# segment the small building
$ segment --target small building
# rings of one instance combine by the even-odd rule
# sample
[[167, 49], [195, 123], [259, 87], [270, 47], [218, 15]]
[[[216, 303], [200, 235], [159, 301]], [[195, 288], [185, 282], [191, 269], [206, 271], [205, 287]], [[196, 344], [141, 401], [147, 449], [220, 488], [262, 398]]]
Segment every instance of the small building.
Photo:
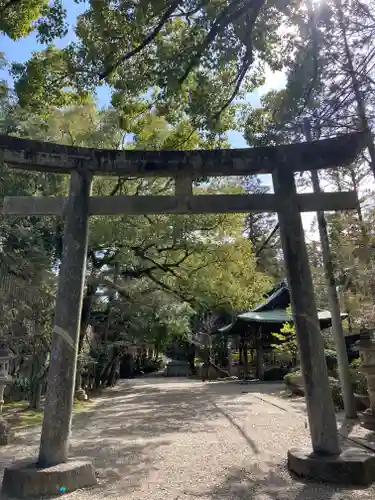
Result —
[[[293, 322], [293, 319], [287, 310], [291, 303], [289, 289], [286, 280], [283, 280], [267, 294], [266, 301], [251, 311], [238, 314], [234, 322], [224, 327], [217, 330], [218, 334], [225, 335], [231, 343], [233, 349], [238, 350], [239, 354], [239, 363], [248, 366], [248, 360], [247, 358], [249, 350], [251, 354], [251, 361], [255, 361], [256, 371], [256, 377], [262, 380], [264, 377], [264, 368], [265, 362], [271, 365], [275, 365], [275, 356], [272, 345], [277, 344], [278, 341], [273, 334], [280, 332], [284, 324], [288, 322]], [[329, 328], [332, 324], [330, 311], [324, 310], [319, 310], [318, 315], [321, 330]], [[342, 319], [346, 318], [347, 314], [341, 314]]]

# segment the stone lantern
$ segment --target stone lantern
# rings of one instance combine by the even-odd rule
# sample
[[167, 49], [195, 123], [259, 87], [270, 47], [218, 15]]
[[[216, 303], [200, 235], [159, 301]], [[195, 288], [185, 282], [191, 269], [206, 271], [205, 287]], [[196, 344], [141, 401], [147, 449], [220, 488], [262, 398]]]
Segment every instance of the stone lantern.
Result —
[[362, 423], [365, 428], [375, 430], [375, 342], [374, 335], [368, 331], [364, 331], [360, 333], [360, 342], [359, 346], [362, 365], [362, 371], [366, 378], [370, 402], [370, 408], [363, 413], [363, 418]]
[[75, 398], [79, 401], [86, 401], [88, 400], [88, 396], [86, 392], [83, 387], [82, 382], [84, 369], [85, 367], [83, 361], [82, 361], [79, 356], [77, 363], [76, 379]]
[[3, 343], [0, 347], [0, 445], [4, 445], [8, 444], [10, 437], [10, 431], [9, 427], [7, 423], [1, 414], [4, 403], [4, 394], [5, 386], [12, 382], [12, 378], [9, 374], [9, 365], [10, 361], [13, 357], [10, 352]]

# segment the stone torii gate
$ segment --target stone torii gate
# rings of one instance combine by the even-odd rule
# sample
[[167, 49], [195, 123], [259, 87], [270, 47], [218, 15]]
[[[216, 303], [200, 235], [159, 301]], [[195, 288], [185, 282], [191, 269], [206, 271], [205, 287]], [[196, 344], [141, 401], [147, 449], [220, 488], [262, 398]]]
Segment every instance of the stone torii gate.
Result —
[[[51, 358], [39, 456], [34, 464], [16, 464], [5, 471], [2, 490], [10, 496], [27, 498], [57, 493], [57, 480], [69, 491], [96, 483], [91, 464], [69, 461], [68, 454], [76, 370], [78, 339], [84, 284], [88, 238], [88, 220], [90, 215], [99, 215], [175, 213], [175, 214], [249, 212], [278, 212], [281, 236], [304, 381], [313, 455], [310, 451], [288, 451], [289, 468], [298, 473], [321, 479], [355, 482], [356, 478], [347, 476], [353, 473], [351, 457], [346, 452], [341, 453], [331, 392], [329, 387], [322, 337], [320, 331], [300, 212], [355, 209], [357, 201], [353, 192], [297, 194], [294, 177], [295, 172], [332, 168], [351, 163], [365, 146], [365, 136], [361, 132], [335, 138], [309, 143], [247, 149], [196, 151], [111, 151], [67, 146], [21, 139], [0, 135], [0, 153], [4, 162], [11, 168], [70, 174], [70, 197], [6, 197], [2, 202], [2, 215], [63, 215], [65, 219], [63, 253], [53, 330]], [[94, 175], [153, 177], [175, 178], [175, 196], [91, 196], [91, 183]], [[247, 195], [193, 195], [192, 184], [194, 179], [205, 176], [250, 175], [272, 173], [275, 194]], [[367, 472], [368, 456], [356, 454], [355, 460], [359, 466], [362, 483]]]

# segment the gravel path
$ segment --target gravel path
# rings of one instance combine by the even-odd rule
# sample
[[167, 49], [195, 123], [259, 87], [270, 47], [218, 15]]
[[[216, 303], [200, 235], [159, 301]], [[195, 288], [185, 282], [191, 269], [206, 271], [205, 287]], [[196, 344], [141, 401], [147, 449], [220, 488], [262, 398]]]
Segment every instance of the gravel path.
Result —
[[[100, 483], [94, 488], [63, 495], [66, 500], [100, 500], [104, 499], [139, 500], [250, 500], [366, 500], [375, 498], [375, 487], [364, 489], [345, 489], [290, 480], [285, 465], [287, 448], [309, 445], [309, 440], [305, 415], [283, 401], [280, 409], [280, 399], [272, 395], [279, 388], [273, 384], [242, 385], [237, 382], [214, 382], [210, 383], [181, 379], [150, 378], [141, 380], [125, 381], [96, 401], [95, 406], [88, 411], [75, 416], [72, 439], [72, 455], [90, 457], [94, 462]], [[1, 448], [1, 469], [15, 458], [36, 455], [38, 448], [39, 434], [32, 430], [19, 435], [15, 444]]]

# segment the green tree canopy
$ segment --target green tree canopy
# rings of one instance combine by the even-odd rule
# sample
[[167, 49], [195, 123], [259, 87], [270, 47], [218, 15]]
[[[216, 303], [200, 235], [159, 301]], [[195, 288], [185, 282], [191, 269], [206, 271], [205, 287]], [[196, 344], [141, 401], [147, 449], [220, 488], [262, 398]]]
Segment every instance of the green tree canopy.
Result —
[[44, 1], [23, 2], [3, 0], [3, 31], [13, 38], [24, 36], [32, 29], [37, 30], [40, 41], [50, 44], [46, 49], [33, 55], [25, 64], [14, 64], [12, 71], [15, 78], [17, 92], [22, 106], [42, 108], [49, 104], [60, 106], [82, 101], [100, 85], [107, 84], [112, 91], [112, 104], [126, 114], [132, 109], [155, 109], [176, 124], [187, 114], [197, 129], [224, 131], [234, 127], [236, 107], [231, 105], [235, 97], [258, 87], [264, 81], [264, 63], [268, 64], [273, 70], [281, 69], [284, 59], [281, 48], [287, 48], [290, 36], [287, 30], [280, 30], [281, 23], [298, 12], [299, 2], [280, 0], [214, 0], [155, 0], [90, 2], [78, 17], [75, 28], [76, 40], [58, 50], [52, 43], [66, 34], [66, 13], [58, 0], [48, 7]]
[[[229, 312], [250, 307], [258, 301], [268, 284], [267, 278], [257, 270], [251, 245], [243, 234], [243, 216], [230, 214], [199, 214], [190, 216], [158, 215], [91, 217], [86, 290], [82, 326], [88, 321], [91, 312], [96, 308], [107, 310], [108, 301], [103, 303], [100, 297], [113, 297], [118, 304], [114, 309], [118, 318], [126, 316], [128, 335], [133, 336], [138, 327], [145, 333], [146, 317], [154, 318], [167, 308], [177, 311], [184, 303], [194, 310], [222, 308]], [[42, 116], [26, 112], [10, 101], [4, 108], [4, 126], [15, 122], [14, 134], [79, 146], [145, 148], [156, 149], [168, 147], [177, 142], [189, 148], [211, 146], [211, 138], [205, 143], [201, 136], [197, 134], [187, 121], [174, 127], [163, 118], [151, 112], [140, 117], [128, 114], [127, 119], [135, 121], [138, 132], [130, 140], [122, 128], [116, 112], [113, 108], [98, 110], [93, 102], [54, 110]], [[63, 222], [59, 217], [16, 218], [23, 236], [18, 244], [24, 256], [36, 269], [39, 258], [41, 267], [50, 270], [60, 263]], [[4, 182], [2, 188], [2, 195], [67, 195], [68, 176], [16, 171], [3, 167]], [[99, 177], [94, 179], [93, 194], [113, 196], [123, 195], [168, 194], [173, 191], [172, 179], [152, 179]], [[214, 182], [206, 179], [204, 183], [196, 183], [195, 189], [202, 194], [244, 192], [240, 183]], [[4, 231], [3, 256], [8, 259], [13, 258], [17, 234], [16, 225], [8, 232]], [[168, 332], [174, 331], [171, 320], [160, 322], [160, 317], [153, 325], [168, 324]], [[7, 225], [11, 218], [5, 218]]]

